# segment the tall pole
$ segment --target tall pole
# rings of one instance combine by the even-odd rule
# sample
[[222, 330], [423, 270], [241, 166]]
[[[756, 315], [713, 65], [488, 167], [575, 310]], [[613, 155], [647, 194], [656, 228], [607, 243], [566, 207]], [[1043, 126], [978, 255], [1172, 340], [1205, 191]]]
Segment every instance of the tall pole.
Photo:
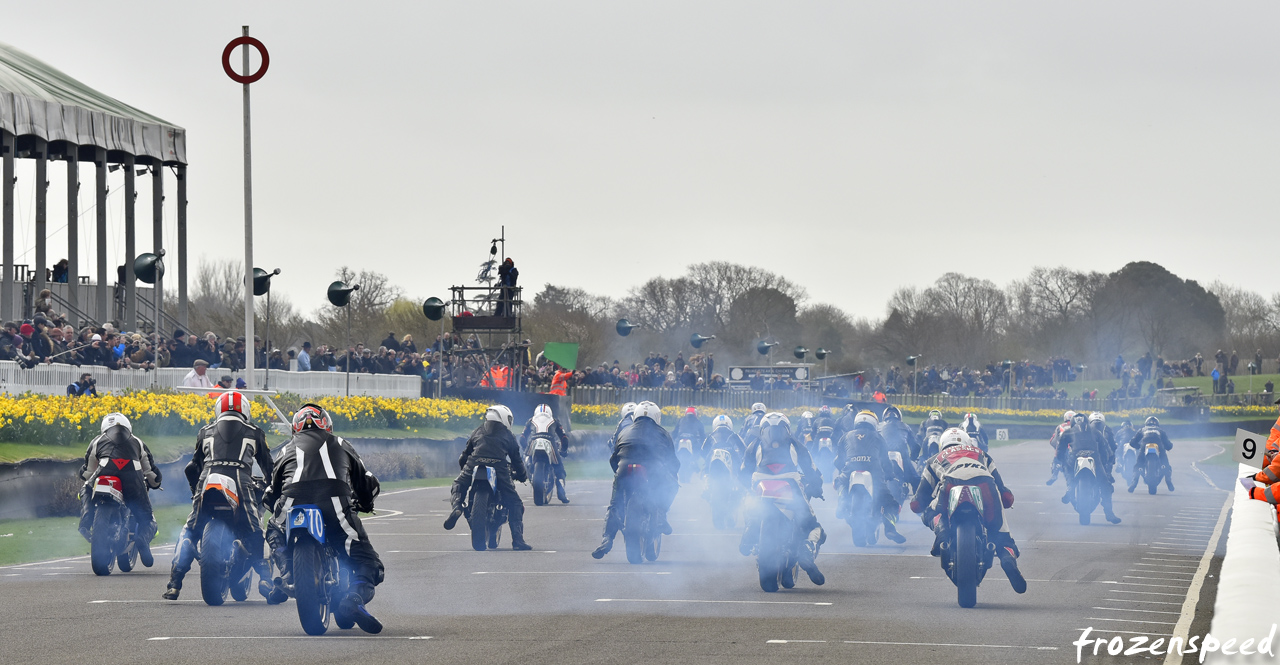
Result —
[[352, 356], [353, 348], [351, 344], [351, 336], [350, 332], [351, 326], [351, 309], [349, 305], [345, 307], [347, 316], [346, 335], [346, 344], [347, 346], [345, 368], [346, 372], [346, 396], [350, 397], [350, 365], [352, 361]]
[[3, 273], [0, 277], [0, 317], [7, 319], [13, 318], [14, 240], [14, 181], [16, 142], [16, 136], [4, 130], [0, 130], [0, 153], [3, 153], [3, 164], [0, 174], [1, 181], [0, 186], [0, 195], [3, 199], [2, 213], [0, 217], [2, 253]]
[[[67, 312], [71, 316], [76, 316], [75, 311], [81, 308], [79, 296], [79, 227], [78, 223], [79, 213], [78, 207], [79, 175], [79, 161], [78, 146], [69, 145], [66, 158], [67, 168], [67, 204], [68, 264], [66, 277], [68, 301], [72, 312]], [[81, 322], [82, 325], [89, 322]]]
[[47, 234], [48, 145], [46, 141], [37, 139], [35, 143], [36, 157], [36, 184], [35, 233], [35, 260], [34, 297], [38, 297], [40, 291], [46, 288]]
[[136, 254], [135, 203], [136, 198], [135, 169], [136, 163], [134, 155], [125, 155], [123, 165], [125, 176], [125, 237], [124, 286], [125, 308], [123, 330], [139, 331], [137, 315], [136, 284], [136, 276], [134, 270], [134, 262]]
[[[161, 257], [164, 253], [163, 236], [163, 223], [164, 181], [163, 177], [164, 167], [159, 159], [152, 162], [153, 253]], [[163, 308], [164, 292], [163, 275], [157, 270], [153, 288], [154, 310], [154, 328], [157, 335], [157, 346], [164, 338], [161, 332], [164, 328], [163, 323]]]
[[269, 289], [266, 295], [267, 301], [267, 309], [265, 313], [264, 348], [266, 356], [266, 365], [264, 369], [264, 389], [269, 389], [270, 355], [271, 357], [270, 338], [271, 308], [271, 295]]
[[189, 326], [189, 320], [187, 282], [188, 271], [187, 258], [187, 196], [186, 165], [178, 165], [177, 170], [177, 234], [179, 321], [185, 327]]
[[107, 175], [108, 171], [107, 159], [108, 154], [105, 148], [95, 147], [95, 226], [97, 290], [96, 295], [96, 313], [99, 325], [114, 319], [109, 304], [108, 290], [107, 225], [106, 201], [108, 193]]
[[[253, 261], [252, 192], [251, 159], [250, 83], [242, 83], [243, 91], [244, 186], [245, 257], [244, 262], [245, 275], [244, 286], [245, 337], [246, 349], [246, 387], [251, 390], [255, 389], [254, 372], [255, 351], [254, 342]], [[242, 74], [246, 77], [250, 76], [250, 45], [245, 43], [242, 47]], [[243, 26], [241, 34], [245, 37], [249, 37], [249, 26]]]

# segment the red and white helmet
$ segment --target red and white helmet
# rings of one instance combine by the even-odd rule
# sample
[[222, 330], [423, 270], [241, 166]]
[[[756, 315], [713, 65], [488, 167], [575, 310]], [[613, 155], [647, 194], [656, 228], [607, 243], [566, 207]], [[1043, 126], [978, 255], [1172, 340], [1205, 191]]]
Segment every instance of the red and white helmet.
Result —
[[215, 419], [229, 413], [237, 414], [245, 420], [250, 422], [251, 416], [250, 403], [249, 398], [238, 392], [234, 391], [229, 391], [220, 395], [217, 399], [215, 405]]
[[294, 415], [292, 421], [292, 429], [295, 434], [309, 428], [332, 432], [332, 420], [328, 413], [320, 406], [309, 403], [300, 408]]

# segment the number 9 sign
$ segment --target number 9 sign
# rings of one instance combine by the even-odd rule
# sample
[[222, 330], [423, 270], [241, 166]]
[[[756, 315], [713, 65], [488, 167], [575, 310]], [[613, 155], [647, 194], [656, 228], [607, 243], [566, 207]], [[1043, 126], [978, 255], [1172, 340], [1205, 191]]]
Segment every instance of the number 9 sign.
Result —
[[1263, 465], [1263, 448], [1266, 438], [1241, 429], [1237, 429], [1233, 451], [1233, 461], [1260, 469]]

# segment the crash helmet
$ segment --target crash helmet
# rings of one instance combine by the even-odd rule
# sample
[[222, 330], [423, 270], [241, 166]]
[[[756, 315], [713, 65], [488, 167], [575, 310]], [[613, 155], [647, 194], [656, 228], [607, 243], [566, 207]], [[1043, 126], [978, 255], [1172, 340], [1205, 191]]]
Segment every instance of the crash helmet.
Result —
[[1098, 412], [1092, 412], [1088, 417], [1088, 423], [1091, 425], [1095, 423], [1100, 423], [1105, 425], [1105, 417], [1102, 413]]
[[309, 403], [302, 406], [294, 415], [292, 421], [292, 427], [294, 434], [299, 433], [307, 429], [317, 429], [332, 433], [332, 419], [325, 409], [317, 405]]
[[808, 411], [804, 411], [801, 416], [802, 419], [807, 420], [812, 420], [814, 416], [812, 412]]
[[1069, 410], [1063, 413], [1063, 423], [1071, 423], [1075, 417], [1076, 413]]
[[247, 421], [250, 419], [250, 408], [248, 398], [242, 394], [236, 391], [229, 391], [220, 395], [215, 402], [215, 419], [227, 413], [235, 414]]
[[959, 445], [972, 445], [972, 440], [967, 433], [960, 429], [954, 427], [948, 429], [941, 434], [939, 441], [939, 449], [944, 450], [949, 447]]
[[620, 413], [620, 419], [625, 419], [628, 415], [633, 415], [637, 404], [633, 402], [629, 402], [624, 404], [621, 408]]
[[1150, 416], [1145, 420], [1144, 425], [1149, 426], [1158, 427], [1160, 424], [1158, 418], [1154, 416]]
[[696, 416], [697, 415], [697, 411], [696, 407], [691, 406], [686, 409], [686, 415], [692, 415]]
[[855, 425], [862, 423], [868, 424], [874, 427], [874, 426], [878, 425], [878, 419], [873, 412], [866, 410], [862, 410], [855, 415], [854, 422]]
[[100, 431], [104, 433], [113, 427], [117, 426], [121, 426], [131, 433], [132, 429], [131, 422], [127, 417], [117, 412], [109, 414], [103, 418]]
[[485, 414], [485, 420], [498, 422], [508, 428], [512, 427], [514, 420], [513, 412], [505, 405], [498, 404], [489, 406]]
[[780, 424], [787, 426], [789, 429], [790, 423], [789, 418], [784, 414], [780, 412], [772, 412], [765, 415], [761, 422], [761, 427], [769, 427], [776, 426]]
[[928, 412], [928, 420], [938, 420], [942, 419], [941, 411], [935, 409]]
[[534, 417], [542, 416], [546, 418], [554, 419], [554, 415], [549, 405], [541, 404], [534, 409]]
[[1131, 421], [1126, 419], [1126, 420], [1121, 421], [1120, 426], [1121, 428], [1127, 427], [1132, 428], [1132, 424]]
[[751, 407], [751, 411], [754, 413], [762, 413], [766, 411], [767, 407], [762, 403], [756, 402]]
[[725, 429], [732, 430], [733, 424], [729, 416], [725, 415], [719, 415], [714, 418], [712, 422], [713, 427], [713, 431], [723, 428]]
[[901, 412], [896, 406], [889, 406], [883, 411], [882, 418], [886, 421], [892, 419], [897, 420], [901, 420]]
[[650, 401], [644, 401], [636, 405], [633, 415], [636, 420], [643, 418], [649, 418], [659, 425], [661, 422], [661, 409], [654, 403]]
[[819, 408], [819, 416], [831, 416], [831, 410], [829, 406], [824, 405]]
[[1076, 413], [1073, 418], [1072, 423], [1073, 426], [1082, 429], [1086, 428], [1086, 416], [1081, 413]]

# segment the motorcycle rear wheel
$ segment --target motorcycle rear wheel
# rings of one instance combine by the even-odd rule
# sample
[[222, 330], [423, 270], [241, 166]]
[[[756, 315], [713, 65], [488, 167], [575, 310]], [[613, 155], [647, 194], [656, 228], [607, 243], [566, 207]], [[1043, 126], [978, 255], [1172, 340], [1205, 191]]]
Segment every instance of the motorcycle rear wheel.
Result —
[[643, 511], [635, 497], [628, 495], [624, 515], [624, 521], [623, 534], [627, 558], [630, 563], [635, 564], [643, 563], [644, 557], [643, 549], [644, 535], [648, 528], [647, 521], [643, 515]]
[[539, 460], [533, 463], [532, 475], [533, 497], [535, 506], [542, 506], [548, 504], [550, 497], [550, 485], [548, 481], [548, 476], [552, 475], [547, 465]]
[[110, 574], [115, 564], [114, 543], [120, 528], [119, 519], [119, 510], [117, 506], [103, 505], [97, 507], [92, 524], [91, 539], [91, 567], [94, 573], [99, 576], [105, 576]]
[[233, 542], [230, 531], [225, 523], [217, 519], [210, 519], [205, 525], [200, 542], [199, 557], [201, 590], [204, 601], [211, 606], [219, 606], [224, 603], [228, 592], [228, 570], [232, 558], [231, 554]]
[[954, 581], [957, 587], [957, 599], [960, 606], [966, 608], [973, 608], [976, 604], [976, 595], [979, 559], [978, 559], [976, 527], [971, 519], [964, 519], [956, 526], [956, 549], [954, 562], [955, 568]]
[[468, 520], [471, 533], [471, 541], [474, 551], [486, 551], [488, 547], [488, 537], [489, 505], [492, 499], [491, 492], [487, 489], [482, 488], [474, 493], [471, 500], [471, 512]]
[[327, 631], [330, 614], [329, 603], [325, 581], [325, 554], [322, 545], [309, 538], [304, 537], [294, 542], [292, 554], [292, 572], [298, 616], [305, 632], [309, 635], [322, 635]]
[[118, 569], [122, 572], [130, 572], [136, 565], [139, 555], [136, 545], [130, 544], [128, 547], [127, 552], [119, 554], [116, 558], [116, 564]]

